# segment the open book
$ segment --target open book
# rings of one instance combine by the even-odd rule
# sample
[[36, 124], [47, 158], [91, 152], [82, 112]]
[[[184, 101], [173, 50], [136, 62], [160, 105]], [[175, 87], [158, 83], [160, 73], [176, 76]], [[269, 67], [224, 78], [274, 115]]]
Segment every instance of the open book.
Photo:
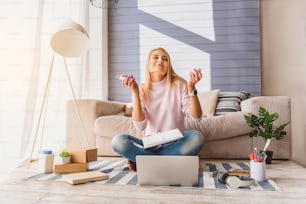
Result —
[[183, 135], [180, 131], [179, 129], [173, 129], [173, 130], [162, 132], [157, 133], [151, 136], [145, 137], [143, 139], [143, 144], [145, 149], [153, 147], [170, 142], [177, 140], [183, 137]]

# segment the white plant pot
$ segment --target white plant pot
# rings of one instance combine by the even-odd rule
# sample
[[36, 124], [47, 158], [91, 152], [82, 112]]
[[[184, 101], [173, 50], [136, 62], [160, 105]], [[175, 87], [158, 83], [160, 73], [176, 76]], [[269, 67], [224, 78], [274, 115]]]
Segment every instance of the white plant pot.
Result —
[[57, 156], [56, 158], [56, 162], [54, 163], [59, 164], [66, 164], [70, 163], [70, 157], [63, 157]]

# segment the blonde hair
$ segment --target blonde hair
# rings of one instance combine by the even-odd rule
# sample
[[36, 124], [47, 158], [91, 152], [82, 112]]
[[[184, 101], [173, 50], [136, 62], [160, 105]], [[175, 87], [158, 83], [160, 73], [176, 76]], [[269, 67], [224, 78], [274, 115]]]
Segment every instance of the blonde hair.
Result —
[[146, 77], [145, 81], [142, 85], [141, 87], [142, 89], [142, 94], [143, 102], [146, 104], [150, 103], [149, 102], [149, 98], [151, 87], [151, 82], [150, 69], [149, 71], [150, 66], [149, 62], [151, 56], [154, 51], [159, 50], [163, 51], [166, 55], [168, 60], [168, 68], [166, 78], [167, 82], [167, 86], [172, 87], [174, 86], [174, 82], [178, 80], [180, 80], [186, 83], [186, 81], [178, 75], [175, 72], [171, 63], [171, 61], [169, 53], [163, 48], [159, 47], [159, 48], [152, 49], [149, 53], [146, 62]]

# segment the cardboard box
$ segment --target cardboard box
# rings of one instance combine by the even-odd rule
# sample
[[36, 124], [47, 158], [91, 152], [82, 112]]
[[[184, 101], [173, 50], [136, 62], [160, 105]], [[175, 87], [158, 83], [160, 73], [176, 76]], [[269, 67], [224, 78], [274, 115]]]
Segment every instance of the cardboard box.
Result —
[[68, 148], [63, 151], [65, 151], [69, 152], [71, 155], [71, 163], [85, 163], [92, 162], [97, 160], [97, 148]]
[[87, 171], [87, 164], [85, 163], [71, 163], [67, 164], [58, 164], [54, 165], [54, 173], [59, 174], [74, 173], [83, 172]]

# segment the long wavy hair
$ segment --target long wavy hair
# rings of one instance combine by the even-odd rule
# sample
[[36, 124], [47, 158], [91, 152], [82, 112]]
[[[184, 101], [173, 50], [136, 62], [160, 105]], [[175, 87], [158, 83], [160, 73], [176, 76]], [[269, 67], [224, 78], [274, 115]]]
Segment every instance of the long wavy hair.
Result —
[[150, 69], [150, 63], [149, 63], [152, 53], [157, 50], [161, 50], [161, 51], [165, 52], [168, 60], [168, 68], [166, 76], [167, 84], [167, 86], [172, 87], [176, 86], [175, 85], [174, 81], [180, 80], [186, 83], [186, 82], [183, 78], [176, 74], [173, 68], [170, 57], [169, 53], [163, 48], [159, 47], [159, 48], [152, 49], [149, 53], [146, 62], [146, 78], [144, 84], [143, 82], [141, 89], [142, 87], [143, 97], [142, 95], [143, 101], [146, 105], [147, 104], [149, 103], [149, 99], [151, 87], [151, 79], [150, 72], [149, 67]]

